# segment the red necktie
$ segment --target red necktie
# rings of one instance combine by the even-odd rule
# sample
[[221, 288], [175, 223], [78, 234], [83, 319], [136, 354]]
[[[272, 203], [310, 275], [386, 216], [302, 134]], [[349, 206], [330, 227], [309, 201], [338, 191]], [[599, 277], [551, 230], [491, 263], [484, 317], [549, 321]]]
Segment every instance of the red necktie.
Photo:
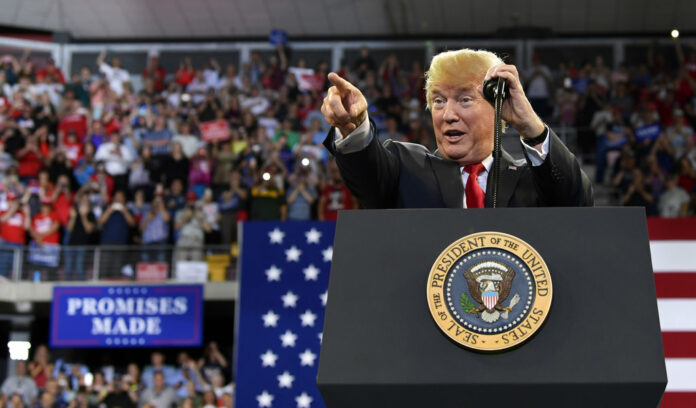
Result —
[[484, 208], [484, 202], [485, 194], [479, 184], [477, 179], [480, 172], [485, 171], [485, 167], [480, 163], [468, 165], [463, 169], [469, 174], [465, 188], [465, 191], [467, 208]]

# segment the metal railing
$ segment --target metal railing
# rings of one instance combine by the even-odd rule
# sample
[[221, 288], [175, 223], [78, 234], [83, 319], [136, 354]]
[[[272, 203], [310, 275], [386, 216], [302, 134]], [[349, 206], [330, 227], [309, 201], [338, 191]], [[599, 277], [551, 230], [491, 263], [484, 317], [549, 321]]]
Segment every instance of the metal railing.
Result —
[[143, 282], [166, 281], [235, 281], [237, 276], [237, 263], [236, 248], [228, 245], [208, 245], [201, 247], [190, 247], [166, 245], [94, 246], [14, 246], [0, 244], [0, 277], [12, 281], [77, 281], [136, 281]]

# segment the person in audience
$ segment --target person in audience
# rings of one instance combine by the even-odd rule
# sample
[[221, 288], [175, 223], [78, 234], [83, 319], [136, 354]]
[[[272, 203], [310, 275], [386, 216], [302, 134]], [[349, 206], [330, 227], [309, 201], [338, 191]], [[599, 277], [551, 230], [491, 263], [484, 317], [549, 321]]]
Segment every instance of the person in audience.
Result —
[[155, 262], [165, 262], [166, 252], [162, 247], [166, 245], [169, 239], [170, 223], [170, 217], [169, 213], [164, 205], [162, 197], [156, 195], [152, 201], [150, 211], [143, 215], [140, 225], [140, 229], [142, 236], [142, 243], [147, 246], [161, 247], [151, 251], [143, 249], [142, 258], [144, 262], [154, 261]]
[[47, 346], [42, 344], [37, 347], [32, 361], [28, 363], [28, 370], [35, 383], [40, 390], [45, 388], [47, 380], [51, 378], [53, 374], [52, 372], [54, 367], [53, 363], [50, 360], [50, 355]]
[[287, 209], [285, 191], [281, 188], [273, 181], [270, 171], [265, 171], [258, 175], [256, 184], [251, 189], [249, 201], [249, 220], [286, 220], [287, 216]]
[[628, 187], [626, 193], [623, 195], [622, 200], [623, 205], [628, 206], [641, 206], [646, 208], [646, 213], [651, 216], [653, 212], [653, 204], [655, 200], [654, 196], [651, 193], [649, 185], [646, 184], [642, 171], [639, 169], [633, 169], [632, 174], [632, 182]]
[[175, 390], [165, 384], [164, 372], [156, 371], [153, 375], [153, 385], [145, 389], [140, 396], [138, 406], [148, 408], [171, 408], [177, 403], [178, 397]]
[[107, 393], [101, 401], [107, 408], [134, 408], [138, 407], [139, 397], [137, 393], [137, 389], [132, 389], [124, 377], [117, 375], [113, 382], [109, 388]]
[[188, 171], [188, 183], [189, 189], [193, 189], [199, 195], [201, 195], [206, 187], [211, 185], [213, 168], [213, 161], [210, 157], [208, 150], [204, 147], [202, 147], [198, 150], [197, 154], [192, 157], [190, 161], [190, 167]]
[[152, 388], [153, 384], [153, 377], [156, 372], [160, 372], [164, 373], [164, 377], [167, 385], [172, 386], [177, 385], [178, 383], [177, 369], [170, 365], [165, 365], [165, 357], [163, 353], [158, 351], [156, 351], [150, 354], [150, 365], [144, 368], [141, 380], [146, 387]]
[[176, 237], [176, 260], [194, 260], [199, 261], [203, 259], [203, 247], [205, 239], [205, 234], [213, 230], [206, 220], [205, 214], [201, 210], [196, 193], [190, 190], [186, 195], [186, 205], [181, 209], [177, 211], [174, 220], [174, 226]]
[[[128, 244], [131, 238], [130, 229], [135, 226], [135, 219], [126, 206], [126, 199], [125, 192], [121, 190], [116, 190], [113, 196], [113, 200], [106, 208], [98, 219], [98, 224], [100, 228], [100, 244], [108, 246], [123, 246]], [[102, 251], [102, 260], [110, 272], [107, 276], [119, 276], [119, 272], [123, 272], [120, 267], [124, 264], [123, 254], [116, 249], [107, 249]]]
[[189, 184], [189, 179], [191, 171], [191, 161], [196, 155], [188, 158], [184, 153], [182, 145], [175, 141], [172, 146], [172, 151], [171, 155], [167, 160], [164, 174], [166, 178], [166, 185], [171, 187], [175, 179], [182, 183], [182, 189], [186, 189]]
[[229, 184], [225, 190], [221, 193], [219, 200], [219, 207], [221, 214], [221, 244], [230, 244], [237, 241], [237, 221], [246, 214], [246, 202], [248, 195], [248, 190], [242, 183], [242, 178], [241, 173], [237, 170], [233, 170], [229, 176]]
[[159, 168], [165, 165], [169, 156], [171, 153], [171, 141], [173, 136], [171, 131], [167, 128], [165, 116], [155, 116], [154, 123], [150, 128], [143, 136], [143, 146], [150, 148], [152, 159], [156, 164], [154, 165]]
[[60, 407], [56, 400], [56, 396], [50, 392], [44, 391], [40, 396], [35, 406], [37, 408], [60, 408]]
[[116, 57], [112, 57], [110, 65], [105, 62], [107, 51], [103, 50], [99, 55], [97, 59], [97, 65], [101, 73], [103, 73], [108, 83], [111, 90], [118, 96], [122, 95], [124, 91], [124, 84], [130, 82], [130, 73], [121, 67], [120, 59]]
[[343, 182], [336, 164], [334, 160], [331, 160], [328, 165], [330, 176], [326, 181], [325, 185], [320, 194], [318, 208], [318, 216], [319, 220], [336, 220], [339, 210], [353, 209], [358, 207], [357, 202]]
[[121, 134], [115, 132], [111, 134], [110, 141], [100, 145], [96, 152], [95, 157], [96, 160], [104, 163], [105, 171], [113, 178], [115, 188], [120, 189], [126, 189], [128, 186], [128, 173], [131, 163], [136, 159], [132, 155], [131, 150], [121, 143]]
[[26, 362], [22, 360], [17, 360], [15, 363], [15, 375], [7, 377], [0, 388], [0, 390], [3, 394], [13, 396], [10, 401], [14, 408], [17, 406], [17, 401], [14, 400], [14, 395], [18, 395], [25, 406], [31, 406], [38, 395], [38, 389], [33, 379], [28, 375]]
[[41, 202], [40, 212], [32, 218], [29, 232], [35, 244], [40, 247], [47, 245], [60, 245], [60, 224], [57, 216], [53, 208], [53, 204], [51, 200], [44, 197]]
[[666, 188], [659, 199], [658, 205], [659, 217], [669, 218], [680, 217], [686, 216], [690, 199], [689, 194], [682, 188], [678, 184], [679, 178], [677, 174], [670, 174], [667, 178]]
[[[75, 397], [68, 403], [68, 408], [90, 408], [88, 394], [86, 388], [82, 385], [75, 393]], [[114, 407], [108, 407], [111, 408], [116, 408]]]
[[310, 184], [309, 179], [311, 177], [309, 168], [304, 166], [300, 166], [293, 177], [290, 180], [290, 185], [287, 196], [288, 210], [288, 220], [305, 221], [310, 220], [312, 216], [312, 206], [317, 198], [317, 194], [315, 188]]
[[200, 204], [200, 209], [204, 216], [206, 222], [210, 227], [210, 231], [205, 233], [205, 243], [209, 245], [214, 245], [220, 242], [220, 227], [221, 215], [218, 202], [214, 200], [213, 192], [211, 188], [206, 188], [203, 192]]
[[211, 341], [206, 347], [202, 358], [198, 362], [198, 366], [201, 371], [207, 380], [211, 382], [214, 375], [219, 374], [224, 376], [228, 366], [228, 361], [220, 351], [216, 341]]
[[14, 192], [10, 191], [5, 194], [7, 210], [0, 210], [0, 237], [2, 240], [2, 246], [0, 246], [0, 276], [10, 277], [14, 267], [14, 249], [26, 246], [26, 233], [30, 229], [31, 221], [31, 211], [27, 202], [21, 203]]
[[[57, 379], [53, 378], [49, 378], [46, 382], [44, 391], [42, 393], [39, 398], [42, 408], [65, 408], [69, 405], [65, 395], [59, 387], [59, 383]], [[48, 394], [51, 396], [51, 400], [44, 400], [44, 395]]]
[[215, 408], [218, 406], [217, 402], [217, 398], [215, 392], [211, 389], [207, 389], [203, 394], [203, 403], [202, 407], [205, 408]]
[[21, 395], [17, 393], [15, 393], [10, 395], [9, 401], [7, 405], [8, 408], [25, 408], [26, 405]]
[[97, 220], [93, 210], [89, 197], [86, 193], [81, 193], [77, 200], [77, 205], [70, 208], [70, 216], [67, 227], [68, 235], [68, 241], [63, 249], [65, 256], [65, 269], [66, 279], [82, 280], [85, 278], [84, 271], [84, 258], [86, 251], [85, 246], [96, 244], [95, 238], [97, 226]]

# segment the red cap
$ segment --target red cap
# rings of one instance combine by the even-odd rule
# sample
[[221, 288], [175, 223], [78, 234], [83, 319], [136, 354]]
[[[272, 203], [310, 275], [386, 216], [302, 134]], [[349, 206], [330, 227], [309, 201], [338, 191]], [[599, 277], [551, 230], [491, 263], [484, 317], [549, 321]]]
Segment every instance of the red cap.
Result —
[[15, 200], [17, 197], [15, 193], [11, 191], [8, 191], [6, 195], [7, 200]]
[[198, 198], [197, 194], [193, 191], [189, 191], [186, 195], [186, 200], [187, 202], [196, 201], [198, 200]]

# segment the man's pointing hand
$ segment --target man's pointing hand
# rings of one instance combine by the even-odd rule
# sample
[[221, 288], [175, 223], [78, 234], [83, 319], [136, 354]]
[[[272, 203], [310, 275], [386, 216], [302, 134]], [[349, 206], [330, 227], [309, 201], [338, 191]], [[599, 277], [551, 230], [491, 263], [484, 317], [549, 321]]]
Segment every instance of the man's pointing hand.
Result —
[[328, 89], [328, 93], [322, 104], [321, 110], [323, 115], [330, 124], [338, 128], [344, 137], [356, 129], [366, 118], [367, 103], [362, 93], [353, 85], [333, 72], [328, 75], [328, 80], [334, 85]]

